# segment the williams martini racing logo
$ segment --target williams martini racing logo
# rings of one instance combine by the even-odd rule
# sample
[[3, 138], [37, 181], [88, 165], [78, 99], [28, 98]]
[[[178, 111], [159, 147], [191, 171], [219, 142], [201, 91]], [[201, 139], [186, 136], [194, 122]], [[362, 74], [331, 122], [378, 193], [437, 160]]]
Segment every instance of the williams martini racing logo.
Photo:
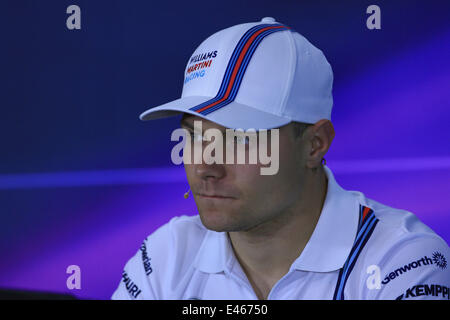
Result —
[[204, 76], [207, 68], [211, 67], [213, 60], [217, 55], [217, 50], [209, 52], [203, 53], [192, 56], [188, 64], [184, 81], [184, 84], [194, 79], [200, 78]]

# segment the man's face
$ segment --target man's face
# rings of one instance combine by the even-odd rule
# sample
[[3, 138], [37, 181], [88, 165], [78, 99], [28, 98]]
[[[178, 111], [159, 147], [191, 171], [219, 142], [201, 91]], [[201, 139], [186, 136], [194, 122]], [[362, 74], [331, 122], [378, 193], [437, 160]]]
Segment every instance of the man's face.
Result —
[[[202, 160], [202, 164], [184, 164], [188, 181], [198, 209], [201, 220], [206, 228], [220, 232], [225, 231], [232, 232], [249, 230], [263, 223], [271, 220], [294, 204], [298, 199], [302, 187], [304, 169], [300, 138], [295, 135], [291, 124], [279, 128], [279, 171], [274, 175], [261, 175], [261, 168], [269, 165], [262, 165], [259, 160], [257, 164], [248, 164], [248, 155], [246, 159], [246, 164], [207, 164]], [[194, 116], [184, 115], [181, 126], [191, 132], [195, 121], [202, 121], [202, 131], [215, 128], [225, 132], [225, 128], [212, 122]], [[270, 135], [268, 135], [268, 142], [270, 155]]]

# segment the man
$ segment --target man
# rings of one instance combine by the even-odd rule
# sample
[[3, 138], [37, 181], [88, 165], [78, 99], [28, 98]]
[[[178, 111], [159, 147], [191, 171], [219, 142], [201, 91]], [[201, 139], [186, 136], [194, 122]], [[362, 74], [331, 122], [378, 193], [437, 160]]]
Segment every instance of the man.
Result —
[[[126, 264], [119, 286], [113, 295], [112, 299], [449, 299], [450, 278], [447, 263], [450, 251], [445, 241], [424, 225], [410, 212], [392, 208], [367, 198], [360, 192], [343, 190], [323, 160], [335, 135], [331, 121], [333, 72], [323, 53], [295, 31], [271, 18], [263, 18], [260, 22], [237, 25], [213, 34], [200, 45], [187, 63], [182, 98], [144, 112], [140, 119], [147, 120], [183, 113], [181, 125], [205, 150], [209, 143], [202, 135], [212, 129], [225, 133], [227, 129], [255, 129], [258, 142], [263, 141], [265, 129], [278, 138], [266, 144], [272, 156], [275, 152], [279, 163], [276, 173], [267, 175], [261, 174], [262, 163], [195, 162], [191, 153], [184, 154], [186, 175], [199, 212], [199, 216], [174, 218], [145, 239], [139, 251]], [[249, 139], [238, 142], [250, 153]], [[194, 129], [200, 121], [202, 126], [201, 131]], [[224, 153], [228, 155], [232, 149], [226, 147]], [[196, 143], [186, 138], [189, 146]]]

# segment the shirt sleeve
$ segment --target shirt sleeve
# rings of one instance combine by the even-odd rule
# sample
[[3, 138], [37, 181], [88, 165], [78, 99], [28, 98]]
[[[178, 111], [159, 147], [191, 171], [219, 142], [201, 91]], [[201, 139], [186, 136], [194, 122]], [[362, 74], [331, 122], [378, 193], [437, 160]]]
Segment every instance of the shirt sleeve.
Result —
[[181, 216], [174, 217], [167, 223], [160, 227], [143, 241], [142, 245], [132, 258], [126, 263], [118, 287], [110, 299], [131, 300], [139, 299], [148, 300], [174, 300], [183, 299], [187, 287], [191, 279], [195, 269], [193, 265], [198, 250], [203, 241], [205, 232], [199, 224], [199, 217]]
[[149, 277], [153, 271], [150, 257], [148, 256], [147, 247], [149, 237], [143, 241], [143, 242], [136, 254], [127, 262], [122, 273], [122, 277], [118, 286], [118, 287], [111, 297], [112, 300], [151, 300], [158, 299], [152, 289], [152, 285]]
[[379, 260], [378, 265], [373, 265], [366, 269], [369, 274], [364, 284], [366, 294], [365, 299], [398, 300], [449, 300], [450, 292], [450, 271], [448, 265], [448, 259], [450, 252], [448, 245], [439, 236], [428, 236], [414, 238], [410, 239], [406, 239], [395, 245]]

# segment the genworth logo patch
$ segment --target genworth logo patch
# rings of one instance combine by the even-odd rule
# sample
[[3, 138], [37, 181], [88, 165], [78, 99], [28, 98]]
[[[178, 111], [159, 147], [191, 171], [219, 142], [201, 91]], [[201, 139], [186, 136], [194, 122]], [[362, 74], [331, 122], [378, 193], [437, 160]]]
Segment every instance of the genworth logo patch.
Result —
[[434, 263], [440, 268], [444, 270], [447, 266], [447, 262], [444, 256], [439, 252], [434, 252], [432, 258]]

